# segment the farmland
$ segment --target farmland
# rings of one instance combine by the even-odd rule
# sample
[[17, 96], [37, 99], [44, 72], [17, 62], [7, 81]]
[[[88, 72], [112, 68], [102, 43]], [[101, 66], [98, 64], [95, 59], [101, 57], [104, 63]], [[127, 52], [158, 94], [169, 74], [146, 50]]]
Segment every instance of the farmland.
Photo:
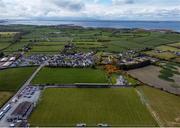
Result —
[[163, 123], [163, 126], [178, 127], [180, 126], [180, 97], [178, 96], [173, 95], [163, 91], [146, 86], [141, 86], [137, 88], [144, 94], [144, 95], [147, 101], [160, 118], [160, 119]]
[[[84, 122], [88, 126], [96, 126], [100, 123], [112, 126], [157, 126], [160, 124], [148, 105], [157, 113], [164, 126], [179, 126], [180, 121], [179, 117], [180, 113], [178, 108], [180, 108], [179, 97], [169, 93], [180, 94], [180, 68], [178, 62], [180, 62], [179, 51], [180, 33], [163, 30], [124, 29], [106, 28], [85, 28], [78, 26], [61, 25], [55, 26], [16, 25], [6, 26], [0, 26], [0, 53], [1, 57], [0, 84], [0, 107], [16, 92], [15, 96], [20, 97], [16, 103], [11, 100], [9, 101], [13, 108], [16, 108], [19, 103], [23, 100], [31, 102], [38, 105], [34, 109], [31, 116], [27, 118], [28, 122], [31, 126], [75, 126]], [[27, 84], [23, 83], [34, 73], [33, 78], [28, 80]], [[159, 89], [155, 89], [145, 86], [138, 86], [143, 84], [154, 87]], [[99, 85], [115, 85], [113, 86], [97, 86]], [[38, 65], [39, 69], [34, 72]], [[86, 84], [89, 86], [82, 86]]]
[[0, 50], [1, 50], [9, 46], [11, 44], [9, 43], [0, 43]]
[[65, 84], [82, 83], [108, 83], [105, 72], [101, 70], [86, 68], [88, 69], [64, 68], [43, 68], [37, 75], [33, 81], [32, 83], [37, 84], [42, 84], [49, 83], [54, 84], [52, 83], [61, 84]]
[[168, 46], [175, 47], [176, 48], [180, 48], [180, 43], [174, 43], [172, 44], [168, 44]]
[[[178, 58], [179, 58], [177, 54], [175, 53], [180, 52], [180, 49], [178, 47], [178, 43], [174, 43], [172, 44], [161, 45], [159, 46], [154, 48], [154, 50], [148, 51], [145, 52], [145, 54], [155, 57], [161, 59], [168, 60], [172, 60]], [[179, 61], [174, 61], [177, 62]]]
[[9, 69], [1, 70], [0, 73], [0, 90], [7, 91], [15, 91], [20, 88], [23, 83], [29, 78], [35, 69], [36, 68], [11, 68], [13, 69]]
[[53, 46], [50, 45], [48, 46], [33, 46], [31, 52], [57, 52], [63, 49], [63, 45], [51, 45]]
[[164, 51], [169, 51], [176, 52], [180, 52], [180, 49], [174, 47], [163, 45], [162, 46], [156, 47], [156, 49]]
[[43, 93], [42, 98], [38, 106], [34, 111], [31, 116], [29, 120], [32, 126], [76, 126], [77, 123], [85, 123], [89, 126], [95, 126], [99, 123], [106, 123], [112, 126], [157, 126], [157, 124], [145, 106], [140, 100], [137, 94], [133, 88], [109, 89], [60, 89], [52, 88], [50, 89], [46, 89]]
[[148, 55], [162, 59], [167, 60], [173, 59], [177, 57], [174, 53], [171, 53], [167, 51], [159, 53], [154, 50], [150, 51], [144, 52]]
[[[178, 79], [180, 79], [178, 75], [180, 75], [180, 73], [178, 69], [180, 68], [180, 65], [175, 63], [169, 62], [170, 63], [165, 63], [162, 68], [160, 72], [161, 74], [160, 73], [159, 78], [163, 79], [167, 81], [174, 82], [176, 82], [177, 88], [179, 86], [180, 88], [180, 85], [178, 85], [179, 81], [178, 83]], [[173, 79], [176, 78], [173, 76], [177, 76], [177, 79]]]
[[[147, 67], [146, 67], [138, 69], [128, 71], [129, 74], [138, 79], [144, 83], [149, 84], [147, 85], [155, 86], [159, 88], [165, 88], [163, 87], [173, 86], [173, 87], [179, 84], [177, 80], [173, 79], [173, 81], [169, 81], [167, 80], [170, 72], [167, 71], [163, 72], [162, 69], [162, 68], [154, 66], [149, 66]], [[163, 74], [163, 76], [161, 76], [162, 74], [160, 73], [164, 73]], [[172, 77], [173, 75], [173, 70], [172, 72]], [[164, 79], [161, 78], [163, 77]], [[152, 73], [149, 73], [150, 72]]]
[[11, 92], [0, 91], [0, 107], [14, 94]]
[[[153, 48], [157, 47], [161, 45], [168, 45], [173, 43], [171, 42], [178, 42], [180, 39], [180, 35], [176, 33], [165, 33], [149, 31], [143, 31], [124, 29], [111, 29], [81, 28], [64, 28], [60, 29], [52, 27], [46, 26], [40, 27], [32, 26], [14, 25], [16, 26], [11, 26], [3, 27], [1, 26], [3, 30], [12, 29], [12, 31], [16, 31], [17, 29], [23, 31], [29, 31], [25, 34], [21, 35], [21, 37], [19, 41], [13, 44], [13, 45], [3, 51], [10, 52], [16, 52], [29, 45], [31, 48], [29, 55], [34, 52], [56, 52], [61, 50], [62, 48], [62, 44], [65, 44], [71, 42], [77, 45], [77, 50], [84, 51], [97, 51], [97, 50], [101, 51], [112, 52], [116, 53], [132, 49], [140, 50], [146, 48]], [[4, 40], [9, 43], [13, 39], [1, 38], [0, 41], [1, 43]], [[47, 46], [51, 47], [49, 48], [49, 50]]]

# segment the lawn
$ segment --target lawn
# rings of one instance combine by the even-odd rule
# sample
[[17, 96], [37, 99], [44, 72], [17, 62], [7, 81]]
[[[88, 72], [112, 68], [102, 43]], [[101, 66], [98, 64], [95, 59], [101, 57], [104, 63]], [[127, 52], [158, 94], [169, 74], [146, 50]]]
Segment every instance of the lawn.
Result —
[[105, 72], [101, 70], [86, 68], [87, 69], [73, 68], [43, 68], [37, 75], [33, 81], [34, 84], [50, 83], [51, 84], [55, 83], [60, 84], [65, 84], [82, 83], [108, 83]]
[[157, 124], [149, 112], [146, 107], [141, 101], [136, 92], [133, 88], [106, 89], [77, 89], [73, 88], [69, 89], [51, 88], [52, 89], [47, 89], [43, 91], [42, 97], [37, 107], [34, 111], [30, 117], [29, 121], [32, 127], [33, 126], [76, 126], [77, 123], [85, 123], [89, 126], [95, 126], [99, 123], [106, 123], [112, 126], [157, 126]]
[[146, 98], [150, 105], [153, 109], [158, 115], [159, 116], [161, 121], [163, 122], [164, 126], [176, 127], [180, 127], [180, 97], [163, 91], [146, 86], [141, 86], [137, 88], [142, 91], [144, 94]]
[[0, 109], [4, 103], [14, 94], [11, 92], [0, 91]]
[[22, 85], [31, 75], [36, 68], [31, 68], [32, 67], [28, 68], [16, 68], [1, 70], [0, 73], [0, 90], [7, 91], [15, 91], [22, 86]]

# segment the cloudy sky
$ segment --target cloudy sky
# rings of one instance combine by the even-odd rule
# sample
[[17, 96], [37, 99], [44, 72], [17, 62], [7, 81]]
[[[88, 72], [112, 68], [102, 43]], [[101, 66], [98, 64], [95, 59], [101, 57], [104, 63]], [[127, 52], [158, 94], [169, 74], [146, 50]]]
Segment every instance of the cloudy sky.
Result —
[[53, 19], [89, 19], [110, 20], [176, 20], [180, 21], [180, 0], [0, 0], [0, 19], [32, 19], [36, 18]]

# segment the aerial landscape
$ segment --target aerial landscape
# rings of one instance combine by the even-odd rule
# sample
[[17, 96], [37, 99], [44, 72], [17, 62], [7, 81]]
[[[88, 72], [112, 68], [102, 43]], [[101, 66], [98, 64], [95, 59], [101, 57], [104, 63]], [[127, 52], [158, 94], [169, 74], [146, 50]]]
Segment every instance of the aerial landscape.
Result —
[[[153, 0], [149, 2], [142, 0], [94, 0], [86, 2], [81, 0], [63, 0], [59, 2], [56, 0], [37, 0], [37, 3], [33, 0], [26, 2], [22, 0], [0, 0], [0, 127], [180, 127], [180, 9], [180, 0], [173, 0], [169, 3], [157, 2]], [[8, 10], [13, 4], [17, 4], [17, 8], [12, 8], [12, 12]], [[141, 13], [139, 11], [146, 7], [148, 11]], [[111, 10], [110, 12], [105, 14], [104, 8]], [[94, 12], [89, 8], [94, 7]], [[163, 9], [169, 6], [169, 10]], [[160, 8], [155, 9], [156, 5]], [[159, 11], [159, 13], [153, 12], [154, 11]], [[129, 17], [130, 13], [133, 16]]]

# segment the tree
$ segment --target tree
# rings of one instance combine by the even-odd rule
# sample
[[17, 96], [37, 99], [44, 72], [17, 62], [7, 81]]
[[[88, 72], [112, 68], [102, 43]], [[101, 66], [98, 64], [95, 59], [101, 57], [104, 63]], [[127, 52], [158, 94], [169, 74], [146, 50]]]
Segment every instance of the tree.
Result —
[[4, 53], [2, 52], [0, 52], [0, 58], [4, 56]]

